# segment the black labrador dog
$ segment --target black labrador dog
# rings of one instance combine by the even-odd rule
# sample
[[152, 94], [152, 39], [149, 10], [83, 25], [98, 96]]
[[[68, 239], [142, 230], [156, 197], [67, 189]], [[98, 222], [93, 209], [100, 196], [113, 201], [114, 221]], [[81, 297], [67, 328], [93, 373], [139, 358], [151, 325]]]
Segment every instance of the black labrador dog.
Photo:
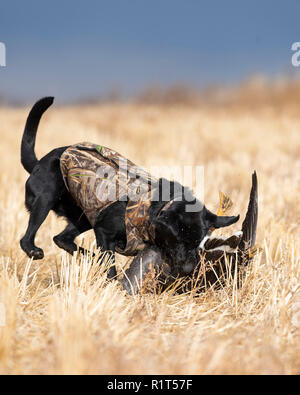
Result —
[[[103, 251], [107, 251], [114, 257], [115, 251], [122, 253], [129, 242], [128, 222], [134, 230], [135, 236], [141, 239], [145, 245], [154, 245], [160, 249], [164, 258], [169, 264], [175, 274], [185, 275], [192, 272], [198, 262], [197, 250], [204, 237], [214, 228], [224, 227], [237, 222], [240, 216], [218, 216], [212, 213], [192, 195], [191, 191], [175, 182], [169, 182], [169, 195], [167, 201], [163, 195], [162, 189], [166, 179], [157, 180], [152, 200], [144, 207], [146, 224], [142, 227], [144, 232], [140, 232], [141, 227], [134, 225], [138, 222], [130, 221], [130, 210], [135, 207], [129, 199], [116, 199], [98, 211], [94, 210], [93, 221], [84, 205], [92, 204], [92, 200], [87, 198], [79, 201], [74, 194], [74, 188], [77, 188], [77, 195], [83, 193], [79, 183], [68, 184], [69, 180], [62, 174], [62, 158], [72, 154], [72, 145], [54, 149], [38, 161], [34, 151], [37, 129], [42, 115], [53, 102], [54, 98], [47, 97], [38, 101], [31, 110], [27, 119], [21, 145], [21, 164], [30, 175], [26, 183], [26, 193], [25, 204], [30, 214], [27, 230], [20, 242], [22, 248], [31, 259], [42, 259], [44, 255], [43, 250], [35, 245], [34, 241], [36, 233], [51, 209], [59, 216], [64, 217], [68, 223], [65, 229], [53, 239], [57, 246], [72, 254], [76, 251], [85, 252], [82, 248], [78, 248], [74, 241], [78, 235], [93, 228], [97, 244]], [[75, 159], [78, 163], [79, 156], [89, 155], [92, 160], [102, 160], [101, 164], [117, 163], [108, 156], [115, 152], [100, 146], [82, 144], [78, 146], [72, 156], [79, 152]], [[114, 264], [108, 272], [109, 279], [117, 275]], [[188, 207], [198, 207], [198, 210], [189, 210]], [[84, 191], [88, 189], [90, 184], [85, 184]], [[73, 172], [73, 180], [79, 175]], [[132, 251], [129, 255], [134, 255], [138, 252]]]

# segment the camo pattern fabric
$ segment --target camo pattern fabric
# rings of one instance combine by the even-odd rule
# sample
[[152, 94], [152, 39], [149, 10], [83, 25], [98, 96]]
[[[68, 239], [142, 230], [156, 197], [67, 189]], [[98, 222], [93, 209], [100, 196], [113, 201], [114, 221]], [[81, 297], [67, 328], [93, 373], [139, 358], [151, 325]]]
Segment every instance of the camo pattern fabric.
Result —
[[116, 248], [116, 251], [124, 255], [134, 255], [145, 247], [145, 243], [151, 239], [149, 232], [150, 227], [148, 209], [151, 203], [151, 196], [155, 191], [158, 186], [158, 180], [142, 169], [115, 151], [99, 145], [84, 142], [79, 144], [73, 145], [67, 148], [62, 155], [60, 161], [61, 170], [65, 184], [70, 193], [78, 205], [82, 209], [92, 226], [94, 227], [97, 219], [101, 212], [112, 204], [117, 201], [128, 201], [126, 210], [125, 219], [127, 242], [125, 249]]

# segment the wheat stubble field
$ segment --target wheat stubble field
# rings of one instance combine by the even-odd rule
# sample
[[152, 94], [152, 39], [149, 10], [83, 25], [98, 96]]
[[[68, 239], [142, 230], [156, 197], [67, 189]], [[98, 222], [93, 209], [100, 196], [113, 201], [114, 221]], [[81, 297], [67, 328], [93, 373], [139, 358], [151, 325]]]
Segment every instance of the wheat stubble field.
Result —
[[[210, 106], [179, 104], [175, 105], [125, 104], [121, 103], [84, 106], [51, 107], [42, 119], [38, 133], [36, 151], [39, 158], [54, 147], [84, 141], [89, 141], [113, 148], [145, 168], [152, 166], [205, 165], [205, 203], [213, 212], [217, 210], [219, 189], [230, 195], [234, 203], [233, 213], [245, 216], [253, 169], [257, 170], [259, 185], [259, 216], [257, 242], [262, 250], [248, 270], [242, 289], [237, 289], [234, 280], [219, 290], [210, 289], [196, 297], [192, 295], [177, 295], [171, 290], [160, 295], [146, 294], [133, 297], [127, 295], [118, 282], [107, 282], [100, 268], [87, 257], [71, 257], [54, 245], [52, 238], [64, 228], [64, 221], [50, 214], [38, 232], [36, 245], [44, 249], [45, 257], [42, 261], [30, 261], [19, 247], [19, 241], [26, 229], [28, 216], [24, 207], [24, 185], [27, 175], [19, 160], [20, 141], [29, 108], [14, 108], [0, 106], [1, 163], [0, 182], [0, 300], [5, 317], [0, 328], [0, 373], [39, 374], [231, 374], [300, 374], [300, 114], [300, 110], [282, 94], [279, 98], [246, 102], [240, 105]], [[91, 231], [79, 237], [78, 243], [93, 249], [96, 245]], [[127, 259], [117, 255], [118, 272], [128, 264]], [[241, 220], [228, 231], [239, 230]]]

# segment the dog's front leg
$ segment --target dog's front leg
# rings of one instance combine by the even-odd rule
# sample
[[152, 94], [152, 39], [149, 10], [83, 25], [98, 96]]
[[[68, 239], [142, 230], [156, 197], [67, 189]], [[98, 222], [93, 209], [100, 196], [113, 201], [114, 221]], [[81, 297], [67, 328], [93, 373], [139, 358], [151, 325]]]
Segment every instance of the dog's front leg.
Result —
[[110, 279], [115, 279], [117, 275], [115, 264], [115, 252], [111, 250], [107, 251], [106, 252], [111, 255], [110, 256], [109, 260], [111, 265], [110, 266], [107, 273], [107, 278]]
[[101, 248], [103, 251], [111, 255], [110, 260], [112, 264], [109, 269], [107, 274], [107, 278], [112, 279], [112, 278], [116, 278], [117, 274], [115, 264], [115, 242], [112, 238], [110, 232], [108, 232], [102, 227], [98, 225], [94, 229], [95, 235], [96, 237], [97, 247]]

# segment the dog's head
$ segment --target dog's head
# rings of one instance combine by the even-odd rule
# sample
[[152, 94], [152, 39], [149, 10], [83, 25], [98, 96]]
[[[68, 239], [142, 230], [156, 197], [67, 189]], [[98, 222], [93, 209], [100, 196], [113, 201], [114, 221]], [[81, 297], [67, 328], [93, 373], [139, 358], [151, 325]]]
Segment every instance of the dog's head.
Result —
[[[208, 235], [210, 230], [228, 226], [238, 221], [239, 216], [218, 216], [209, 211], [205, 206], [195, 199], [187, 201], [184, 197], [181, 201], [176, 199], [170, 204], [166, 210], [161, 210], [155, 218], [153, 222], [155, 233], [155, 244], [161, 249], [166, 260], [167, 260], [175, 274], [185, 275], [191, 273], [197, 265], [199, 258], [198, 251], [201, 241]], [[198, 207], [197, 211], [190, 211], [191, 207]]]

